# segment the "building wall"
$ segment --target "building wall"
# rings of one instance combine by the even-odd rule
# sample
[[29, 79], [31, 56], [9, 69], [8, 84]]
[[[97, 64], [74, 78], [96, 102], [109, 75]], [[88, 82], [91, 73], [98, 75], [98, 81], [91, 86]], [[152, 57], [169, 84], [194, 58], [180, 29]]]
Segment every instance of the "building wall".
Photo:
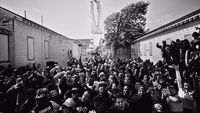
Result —
[[118, 48], [116, 53], [115, 56], [116, 54], [115, 58], [122, 58], [120, 57], [125, 58], [130, 58], [130, 52], [128, 48]]
[[88, 55], [87, 50], [89, 49], [90, 39], [78, 39], [78, 40], [81, 44], [83, 46], [79, 46], [80, 51], [80, 55], [83, 62], [86, 62], [89, 57], [89, 53]]
[[140, 40], [136, 42], [132, 45], [132, 57], [135, 57], [139, 56], [143, 59], [151, 59], [154, 63], [162, 59], [161, 54], [161, 50], [156, 47], [156, 45], [157, 43], [162, 44], [162, 41], [165, 40], [169, 43], [173, 40], [180, 39], [187, 39], [191, 41], [192, 39], [192, 34], [195, 30], [195, 27], [200, 27], [200, 20], [195, 20], [197, 21], [193, 21], [186, 24], [184, 24], [161, 33], [144, 38], [146, 39]]
[[[68, 58], [68, 51], [69, 49], [72, 50], [72, 41], [63, 37], [56, 35], [55, 34], [46, 32], [29, 25], [17, 20], [15, 20], [14, 23], [14, 27], [15, 47], [15, 66], [20, 67], [18, 66], [23, 66], [29, 63], [31, 64], [34, 63], [40, 64], [44, 66], [45, 66], [47, 61], [53, 61], [58, 62], [58, 64], [62, 66], [66, 65], [66, 61]], [[28, 58], [27, 47], [27, 37], [32, 37], [34, 40], [34, 58], [33, 60], [29, 60]], [[47, 41], [49, 44], [48, 55], [50, 57], [46, 58], [45, 57], [44, 42]]]
[[[25, 18], [6, 9], [0, 7], [1, 12], [0, 12], [0, 28], [7, 29], [9, 32], [8, 37], [9, 43], [8, 41], [9, 49], [9, 61], [4, 62], [0, 62], [0, 65], [4, 65], [11, 64], [15, 67], [25, 66], [25, 65], [31, 63], [29, 64], [35, 63], [40, 64], [45, 67], [47, 61], [53, 61], [58, 62], [59, 65], [64, 66], [66, 65], [66, 61], [70, 58], [71, 58], [71, 54], [70, 51], [74, 51], [75, 56], [79, 56], [78, 44], [74, 45], [74, 40], [68, 38], [60, 34], [32, 21]], [[31, 50], [28, 47], [28, 37], [30, 37], [34, 41], [32, 50], [34, 50], [34, 58], [30, 60], [29, 58], [28, 60], [28, 49]], [[5, 19], [9, 21], [5, 23], [1, 21], [1, 20], [5, 20]]]
[[74, 42], [73, 43], [72, 55], [73, 57], [78, 59], [79, 57], [79, 48], [78, 43]]

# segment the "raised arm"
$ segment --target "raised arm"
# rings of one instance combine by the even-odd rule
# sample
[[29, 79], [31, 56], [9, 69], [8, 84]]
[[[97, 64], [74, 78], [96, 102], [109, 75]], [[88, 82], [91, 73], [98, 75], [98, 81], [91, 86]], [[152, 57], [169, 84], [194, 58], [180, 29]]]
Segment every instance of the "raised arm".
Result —
[[175, 70], [176, 74], [176, 78], [179, 90], [180, 89], [182, 89], [182, 83], [181, 85], [182, 81], [181, 76], [180, 77], [179, 65], [175, 65], [173, 64], [172, 66]]

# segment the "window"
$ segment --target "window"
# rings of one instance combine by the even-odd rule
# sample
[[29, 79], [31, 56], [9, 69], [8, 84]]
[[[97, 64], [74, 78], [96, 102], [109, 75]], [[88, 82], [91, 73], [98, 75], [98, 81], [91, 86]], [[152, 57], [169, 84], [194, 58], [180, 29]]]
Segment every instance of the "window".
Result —
[[45, 40], [44, 43], [44, 55], [45, 59], [48, 59], [49, 57], [49, 41]]
[[152, 56], [152, 42], [149, 42], [149, 56]]
[[33, 37], [29, 37], [28, 35], [27, 40], [27, 56], [28, 60], [34, 60], [35, 55], [34, 44], [34, 38]]
[[118, 48], [117, 51], [117, 53], [115, 54], [120, 55], [120, 49], [122, 48]]
[[9, 61], [9, 56], [8, 43], [8, 35], [6, 35], [0, 34], [0, 62]]
[[146, 56], [146, 42], [144, 45], [144, 56]]
[[83, 48], [81, 50], [81, 55], [86, 56], [86, 50], [87, 49]]
[[123, 49], [123, 54], [126, 55], [128, 55], [128, 49], [126, 48]]

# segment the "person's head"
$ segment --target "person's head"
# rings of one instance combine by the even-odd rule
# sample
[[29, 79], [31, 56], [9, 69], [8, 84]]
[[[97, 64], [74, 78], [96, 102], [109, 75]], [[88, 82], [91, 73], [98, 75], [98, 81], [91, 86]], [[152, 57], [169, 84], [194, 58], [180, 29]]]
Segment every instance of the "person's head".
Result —
[[135, 89], [138, 91], [141, 85], [142, 84], [138, 81], [136, 81], [135, 84]]
[[166, 41], [164, 41], [166, 40], [162, 41], [163, 45], [166, 45]]
[[72, 77], [72, 82], [74, 83], [78, 83], [79, 81], [79, 76], [76, 74], [75, 73]]
[[184, 79], [188, 78], [188, 71], [186, 70], [185, 69], [182, 73], [182, 75]]
[[120, 80], [123, 80], [125, 77], [123, 73], [119, 73], [118, 76]]
[[147, 82], [148, 80], [148, 76], [146, 75], [143, 76], [143, 81]]
[[200, 33], [195, 32], [194, 31], [192, 35], [194, 39], [194, 40], [198, 39], [200, 35], [198, 34]]
[[189, 91], [191, 90], [191, 86], [189, 82], [188, 81], [184, 81], [183, 86], [184, 90]]
[[111, 88], [112, 92], [113, 91], [117, 89], [117, 83], [112, 83]]
[[138, 91], [138, 95], [143, 95], [144, 93], [144, 87], [142, 86], [140, 86]]
[[117, 97], [115, 101], [115, 104], [114, 104], [117, 110], [119, 110], [123, 111], [125, 108], [127, 103], [126, 102], [123, 97], [123, 95], [117, 95]]
[[104, 82], [100, 82], [99, 87], [98, 85], [98, 90], [99, 94], [103, 94], [105, 91], [106, 87], [106, 83]]
[[110, 84], [114, 83], [115, 82], [115, 78], [114, 75], [110, 75], [108, 80]]
[[93, 85], [94, 81], [94, 77], [92, 76], [88, 76], [87, 78], [86, 76], [86, 81], [89, 85]]
[[155, 113], [162, 113], [163, 112], [163, 108], [162, 104], [158, 103], [154, 104]]
[[81, 98], [82, 102], [85, 102], [83, 103], [91, 101], [92, 97], [91, 99], [91, 93], [90, 92], [86, 90], [83, 94]]
[[99, 76], [100, 80], [100, 81], [104, 81], [106, 78], [106, 76], [104, 72], [100, 72]]
[[153, 98], [156, 99], [160, 99], [162, 95], [161, 94], [161, 90], [157, 89], [154, 89], [153, 92]]
[[66, 73], [64, 76], [65, 77], [67, 81], [71, 81], [71, 73], [68, 69]]
[[48, 89], [46, 88], [41, 88], [36, 91], [35, 101], [36, 99], [36, 104], [38, 105], [42, 105], [48, 101]]
[[71, 95], [73, 99], [79, 98], [78, 97], [78, 88], [75, 87], [71, 89]]
[[123, 95], [128, 95], [128, 94], [130, 91], [130, 87], [127, 85], [126, 84], [123, 88]]
[[173, 83], [172, 82], [169, 86], [169, 91], [172, 96], [173, 96], [177, 95], [178, 91], [178, 87], [177, 84]]
[[130, 77], [125, 77], [124, 82], [125, 85], [130, 85], [131, 84], [131, 80]]

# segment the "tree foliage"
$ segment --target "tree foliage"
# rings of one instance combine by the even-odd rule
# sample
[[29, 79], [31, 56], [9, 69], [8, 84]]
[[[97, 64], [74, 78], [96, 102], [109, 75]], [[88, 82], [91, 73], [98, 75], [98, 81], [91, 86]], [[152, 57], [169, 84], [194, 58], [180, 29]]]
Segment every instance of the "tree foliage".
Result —
[[120, 11], [112, 14], [107, 17], [104, 22], [105, 26], [105, 39], [116, 49], [119, 47], [130, 47], [131, 42], [136, 39], [144, 35], [145, 33], [146, 17], [145, 17], [149, 3], [147, 2], [140, 1], [140, 2], [130, 4], [125, 7]]

